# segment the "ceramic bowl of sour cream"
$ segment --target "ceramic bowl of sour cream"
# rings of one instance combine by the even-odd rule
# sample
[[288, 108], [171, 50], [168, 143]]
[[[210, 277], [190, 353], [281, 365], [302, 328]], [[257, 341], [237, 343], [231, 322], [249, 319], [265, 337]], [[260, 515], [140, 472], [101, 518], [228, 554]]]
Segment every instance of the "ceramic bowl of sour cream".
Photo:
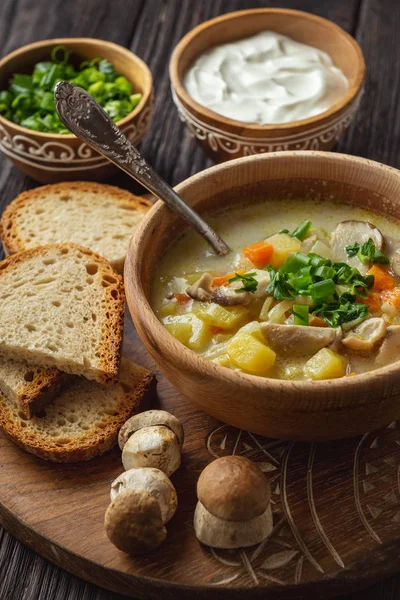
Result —
[[201, 24], [188, 33], [175, 48], [170, 61], [170, 74], [173, 98], [180, 117], [208, 154], [217, 162], [259, 153], [284, 150], [330, 150], [342, 135], [354, 117], [360, 102], [365, 72], [365, 64], [361, 49], [353, 38], [333, 22], [305, 12], [282, 9], [254, 9], [229, 13]]

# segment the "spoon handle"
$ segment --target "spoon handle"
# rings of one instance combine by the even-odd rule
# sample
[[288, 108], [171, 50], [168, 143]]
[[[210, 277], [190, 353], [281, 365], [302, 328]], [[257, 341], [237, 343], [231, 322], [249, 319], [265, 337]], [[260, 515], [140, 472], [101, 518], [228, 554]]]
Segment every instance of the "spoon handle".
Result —
[[94, 99], [85, 91], [81, 88], [68, 82], [61, 82], [56, 85], [55, 92], [55, 103], [57, 112], [64, 125], [77, 136], [140, 183], [182, 217], [206, 240], [217, 254], [226, 255], [230, 250], [228, 246], [216, 232], [190, 207], [182, 200], [169, 184], [158, 175]]

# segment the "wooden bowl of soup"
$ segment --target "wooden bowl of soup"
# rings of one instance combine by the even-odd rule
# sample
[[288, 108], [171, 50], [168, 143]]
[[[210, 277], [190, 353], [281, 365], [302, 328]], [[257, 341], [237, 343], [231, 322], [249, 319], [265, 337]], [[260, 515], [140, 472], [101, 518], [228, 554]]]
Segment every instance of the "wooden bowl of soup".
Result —
[[[183, 37], [174, 50], [169, 67], [173, 98], [180, 117], [191, 133], [215, 162], [219, 162], [259, 153], [288, 150], [330, 150], [340, 138], [354, 117], [360, 102], [365, 72], [365, 64], [362, 52], [357, 42], [335, 23], [310, 13], [294, 10], [274, 8], [259, 8], [229, 13], [200, 24]], [[186, 72], [198, 57], [216, 46], [248, 38], [263, 31], [272, 31], [286, 36], [295, 41], [324, 51], [344, 74], [349, 82], [347, 91], [319, 114], [287, 122], [259, 124], [221, 115], [195, 100], [187, 91], [184, 80]], [[209, 89], [211, 83], [204, 86]]]
[[[275, 438], [298, 440], [328, 440], [355, 436], [386, 425], [400, 417], [400, 267], [400, 171], [363, 158], [320, 152], [281, 152], [236, 159], [198, 173], [177, 186], [178, 193], [216, 228], [233, 250], [227, 257], [216, 257], [203, 240], [159, 201], [149, 212], [132, 239], [125, 266], [126, 291], [130, 312], [144, 345], [168, 380], [185, 396], [206, 412], [233, 426]], [[302, 284], [307, 294], [298, 291], [298, 277], [308, 273], [312, 280]], [[293, 300], [284, 299], [288, 285], [297, 290]], [[335, 281], [335, 291], [327, 292], [327, 280]], [[293, 275], [283, 275], [288, 261], [292, 266]], [[206, 272], [212, 277], [203, 285], [198, 283]], [[258, 282], [259, 298], [252, 287], [255, 278]], [[246, 294], [251, 295], [251, 302], [241, 302]], [[196, 293], [203, 287], [204, 295]]]
[[[122, 119], [117, 121], [117, 124], [134, 145], [138, 145], [149, 128], [151, 122], [153, 89], [151, 72], [145, 63], [137, 56], [122, 46], [104, 40], [88, 38], [57, 38], [31, 43], [12, 52], [0, 60], [0, 91], [8, 89], [10, 79], [15, 73], [31, 74], [35, 64], [44, 61], [49, 61], [54, 48], [62, 46], [71, 52], [71, 62], [77, 67], [83, 60], [91, 61], [96, 58], [106, 59], [114, 66], [115, 70], [132, 84], [133, 91], [142, 95], [141, 100], [134, 109]], [[71, 133], [64, 134], [32, 130], [22, 126], [0, 115], [0, 148], [21, 171], [38, 181], [44, 183], [52, 183], [68, 180], [102, 180], [114, 174], [118, 169], [107, 160]]]

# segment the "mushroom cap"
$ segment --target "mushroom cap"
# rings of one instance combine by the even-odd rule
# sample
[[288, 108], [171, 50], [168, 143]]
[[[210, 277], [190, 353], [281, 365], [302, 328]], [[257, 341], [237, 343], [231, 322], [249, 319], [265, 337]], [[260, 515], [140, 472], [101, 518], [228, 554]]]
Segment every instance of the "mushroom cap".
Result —
[[197, 488], [198, 499], [212, 515], [221, 519], [231, 521], [246, 521], [254, 518], [264, 513], [270, 502], [271, 491], [268, 481], [260, 469], [251, 461], [245, 458], [237, 456], [227, 456], [218, 459], [209, 464], [202, 472], [198, 481]]
[[169, 477], [180, 467], [181, 457], [180, 449], [177, 437], [173, 431], [167, 426], [153, 426], [145, 427], [134, 432], [129, 438], [125, 444], [122, 453], [122, 461], [125, 471], [134, 468], [149, 467], [160, 469]]
[[120, 430], [118, 438], [118, 443], [121, 450], [123, 450], [125, 444], [130, 436], [135, 432], [145, 427], [149, 427], [155, 425], [163, 425], [173, 431], [177, 437], [180, 448], [182, 448], [184, 439], [184, 433], [183, 428], [179, 420], [174, 416], [166, 411], [160, 410], [149, 410], [135, 415], [126, 421]]
[[223, 548], [230, 549], [251, 546], [260, 543], [270, 535], [273, 529], [273, 517], [270, 504], [262, 514], [252, 519], [245, 521], [228, 521], [217, 517], [213, 515], [205, 508], [201, 502], [197, 503], [194, 518], [194, 526], [196, 535], [200, 542], [206, 545], [216, 548]]
[[172, 483], [164, 472], [155, 468], [136, 468], [124, 472], [114, 480], [111, 486], [110, 496], [112, 501], [120, 494], [127, 490], [146, 491], [150, 493], [158, 502], [160, 506], [162, 520], [165, 525], [173, 516], [176, 510], [178, 501], [176, 491]]
[[167, 534], [166, 530], [163, 525], [159, 503], [148, 491], [126, 490], [115, 498], [108, 507], [105, 516], [105, 530], [109, 539], [118, 549], [130, 554], [141, 554], [152, 551], [163, 542]]
[[371, 317], [364, 321], [352, 330], [349, 331], [342, 340], [342, 344], [354, 351], [367, 352], [371, 352], [376, 345], [385, 337], [387, 327], [383, 318], [379, 317]]

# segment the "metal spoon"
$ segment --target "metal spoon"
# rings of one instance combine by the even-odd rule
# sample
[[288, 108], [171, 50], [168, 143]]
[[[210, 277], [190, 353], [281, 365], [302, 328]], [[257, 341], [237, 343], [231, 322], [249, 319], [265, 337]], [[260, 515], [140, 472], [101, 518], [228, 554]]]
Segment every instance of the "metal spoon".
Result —
[[224, 255], [230, 252], [230, 248], [214, 230], [190, 207], [177, 194], [151, 167], [95, 100], [85, 91], [81, 88], [68, 82], [59, 82], [54, 90], [56, 110], [64, 125], [77, 136], [140, 183], [152, 193], [167, 204], [169, 208], [176, 212], [188, 222], [208, 243], [217, 254]]

